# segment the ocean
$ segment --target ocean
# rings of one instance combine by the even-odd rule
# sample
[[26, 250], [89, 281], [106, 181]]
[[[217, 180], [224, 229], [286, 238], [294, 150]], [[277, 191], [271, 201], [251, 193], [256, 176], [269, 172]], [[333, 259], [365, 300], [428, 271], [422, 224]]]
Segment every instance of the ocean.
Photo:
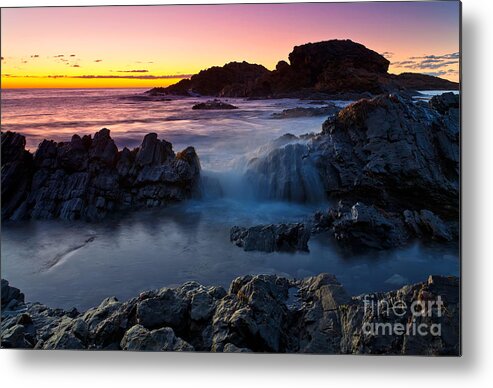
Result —
[[[325, 116], [287, 119], [271, 119], [272, 114], [288, 108], [316, 106], [307, 101], [292, 99], [268, 100], [223, 99], [240, 109], [225, 111], [193, 111], [191, 106], [207, 98], [179, 98], [148, 100], [140, 89], [34, 89], [30, 90], [1, 90], [1, 131], [16, 131], [26, 136], [27, 146], [32, 152], [44, 138], [67, 142], [73, 134], [92, 134], [104, 127], [109, 128], [118, 148], [138, 146], [146, 133], [153, 132], [172, 143], [176, 152], [192, 144], [199, 155], [204, 175], [215, 175], [228, 189], [225, 196], [192, 200], [165, 208], [143, 210], [114, 216], [97, 223], [35, 220], [2, 224], [2, 277], [23, 290], [28, 301], [38, 301], [53, 307], [85, 309], [112, 295], [124, 300], [148, 289], [176, 285], [190, 280], [227, 287], [236, 276], [259, 273], [271, 273], [299, 278], [326, 272], [334, 274], [351, 294], [394, 289], [405, 283], [422, 281], [430, 274], [459, 275], [459, 261], [457, 245], [440, 245], [416, 243], [403, 248], [349, 256], [340, 250], [323, 235], [313, 236], [309, 243], [310, 253], [279, 253], [245, 252], [229, 242], [229, 230], [234, 225], [250, 226], [262, 223], [296, 222], [308, 218], [317, 209], [325, 210], [330, 204], [326, 201], [307, 204], [296, 204], [280, 201], [263, 201], [241, 195], [242, 188], [235, 187], [247, 161], [253, 157], [268, 143], [286, 133], [298, 135], [320, 131]], [[348, 102], [334, 101], [344, 107]]]

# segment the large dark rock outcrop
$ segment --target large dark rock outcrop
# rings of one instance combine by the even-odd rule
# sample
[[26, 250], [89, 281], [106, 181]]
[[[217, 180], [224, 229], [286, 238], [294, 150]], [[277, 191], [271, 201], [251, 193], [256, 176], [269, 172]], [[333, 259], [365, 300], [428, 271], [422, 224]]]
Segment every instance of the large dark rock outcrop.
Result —
[[215, 66], [202, 71], [188, 79], [181, 80], [177, 83], [166, 88], [156, 88], [152, 89], [147, 93], [154, 94], [161, 94], [182, 95], [187, 96], [199, 94], [199, 95], [216, 96], [245, 97], [249, 96], [251, 90], [258, 79], [269, 72], [266, 68], [260, 65], [243, 62], [230, 62], [221, 67]]
[[459, 84], [456, 82], [450, 81], [442, 78], [424, 74], [406, 72], [396, 75], [391, 74], [390, 77], [391, 82], [395, 83], [398, 87], [402, 89], [415, 90], [459, 90]]
[[272, 118], [279, 119], [286, 119], [290, 118], [307, 117], [326, 116], [334, 115], [341, 110], [341, 109], [334, 104], [327, 104], [322, 107], [298, 107], [294, 108], [286, 109], [280, 112], [276, 112], [272, 114]]
[[398, 95], [383, 95], [370, 99], [364, 99], [350, 105], [326, 121], [320, 134], [301, 139], [294, 137], [249, 162], [245, 177], [261, 197], [305, 202], [312, 198], [320, 198], [320, 192], [331, 198], [347, 200], [353, 203], [360, 201], [373, 204], [388, 211], [396, 211], [428, 209], [446, 217], [457, 218], [459, 209], [459, 96], [450, 94], [434, 97], [428, 104]]
[[2, 218], [9, 216], [25, 201], [31, 182], [33, 173], [33, 155], [24, 149], [26, 144], [24, 136], [11, 132], [2, 132], [1, 137], [1, 198]]
[[[359, 101], [342, 110], [338, 115], [326, 121], [323, 126], [323, 133], [318, 142], [318, 147], [321, 152], [319, 163], [326, 181], [326, 186], [332, 195], [350, 195], [360, 200], [370, 199], [385, 208], [397, 208], [403, 210], [407, 208], [421, 209], [426, 208], [443, 215], [457, 217], [459, 210], [459, 164], [460, 160], [459, 147], [459, 96], [446, 94], [434, 99], [430, 103], [416, 102], [398, 95], [385, 95]], [[436, 109], [438, 101], [442, 101], [443, 107]]]
[[[346, 203], [318, 215], [314, 221], [299, 220], [312, 232], [329, 231], [338, 243], [349, 248], [364, 248], [387, 249], [403, 245], [415, 238], [448, 242], [457, 240], [459, 229], [459, 175], [460, 171], [459, 134], [460, 129], [459, 110], [459, 96], [452, 93], [446, 93], [432, 98], [428, 103], [397, 95], [383, 95], [370, 99], [364, 99], [350, 105], [324, 122], [322, 133], [302, 138], [292, 136], [279, 139], [262, 155], [251, 160], [246, 167], [245, 179], [257, 195], [262, 198], [303, 202], [321, 202], [327, 198]], [[234, 231], [231, 238], [235, 241], [243, 241]], [[258, 236], [256, 249], [260, 250], [262, 238]], [[260, 226], [247, 229], [256, 232]], [[240, 228], [240, 237], [247, 232]]]
[[[302, 280], [292, 280], [272, 275], [245, 276], [235, 279], [227, 292], [220, 287], [205, 287], [192, 281], [176, 288], [165, 288], [141, 293], [139, 296], [122, 303], [115, 298], [107, 298], [98, 306], [83, 313], [53, 309], [38, 303], [19, 302], [7, 308], [2, 308], [1, 333], [1, 347], [51, 349], [115, 349], [149, 351], [273, 352], [290, 353], [420, 355], [460, 355], [460, 322], [459, 279], [454, 277], [431, 276], [424, 282], [405, 286], [395, 291], [351, 297], [333, 275], [321, 274]], [[413, 314], [413, 311], [420, 311], [423, 306], [425, 313]], [[413, 302], [419, 306], [412, 309]]]
[[295, 47], [289, 55], [289, 64], [281, 61], [273, 72], [261, 80], [265, 88], [269, 88], [272, 94], [289, 93], [309, 89], [330, 94], [350, 92], [362, 92], [379, 93], [383, 91], [380, 78], [387, 74], [389, 61], [382, 56], [360, 44], [347, 40], [332, 40], [314, 43], [310, 43]]
[[194, 149], [190, 147], [175, 155], [169, 142], [158, 139], [155, 133], [146, 134], [140, 147], [131, 151], [125, 147], [121, 152], [117, 149], [108, 129], [102, 129], [92, 137], [74, 135], [69, 143], [44, 140], [33, 155], [24, 149], [25, 141], [23, 136], [10, 132], [2, 133], [2, 220], [30, 218], [51, 219], [56, 218], [97, 220], [115, 210], [142, 207], [153, 207], [190, 198], [197, 190], [200, 173], [200, 163]]
[[310, 234], [305, 225], [301, 223], [294, 223], [296, 224], [260, 225], [248, 228], [235, 226], [231, 229], [230, 236], [230, 241], [236, 245], [243, 248], [246, 251], [262, 251], [266, 252], [283, 251], [287, 252], [304, 251], [308, 251], [308, 242]]
[[208, 101], [195, 104], [192, 108], [194, 110], [225, 110], [238, 109], [238, 107], [231, 104], [226, 103], [217, 99], [213, 99], [215, 100], [210, 100]]
[[307, 98], [313, 96], [351, 100], [387, 92], [406, 91], [413, 93], [417, 90], [457, 90], [460, 84], [432, 76], [414, 73], [406, 73], [395, 75], [388, 73], [389, 61], [381, 55], [361, 44], [348, 40], [330, 40], [296, 46], [289, 55], [289, 63], [281, 60], [272, 72], [262, 66], [253, 64], [233, 62], [220, 67], [212, 67], [166, 88], [152, 88], [148, 93], [154, 95], [168, 94], [173, 95], [201, 95], [239, 97], [272, 98], [286, 97]]

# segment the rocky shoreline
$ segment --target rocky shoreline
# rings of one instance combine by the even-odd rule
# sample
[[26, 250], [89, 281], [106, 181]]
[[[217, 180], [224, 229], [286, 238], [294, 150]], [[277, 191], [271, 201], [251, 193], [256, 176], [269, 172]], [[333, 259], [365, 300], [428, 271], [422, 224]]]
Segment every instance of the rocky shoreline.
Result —
[[102, 219], [112, 212], [121, 210], [160, 206], [186, 199], [198, 194], [201, 168], [199, 160], [194, 148], [190, 147], [175, 154], [170, 143], [164, 140], [159, 140], [155, 133], [150, 133], [145, 136], [140, 147], [130, 150], [126, 147], [119, 151], [110, 135], [110, 131], [104, 127], [92, 137], [73, 135], [70, 142], [58, 142], [44, 140], [33, 155], [25, 149], [25, 137], [17, 133], [3, 131], [1, 136], [2, 162], [2, 220], [43, 219], [87, 220], [92, 221]]
[[[261, 352], [290, 353], [417, 355], [460, 355], [460, 290], [459, 279], [455, 277], [431, 276], [424, 282], [408, 285], [394, 291], [351, 297], [333, 275], [322, 274], [309, 278], [294, 280], [272, 275], [243, 276], [233, 280], [228, 290], [214, 286], [203, 286], [195, 282], [188, 282], [177, 288], [163, 288], [143, 293], [123, 303], [112, 297], [103, 300], [100, 305], [82, 313], [51, 308], [38, 303], [25, 302], [22, 292], [2, 279], [1, 288], [2, 317], [1, 326], [1, 345], [5, 348], [124, 350], [156, 351]], [[410, 306], [420, 306], [421, 310]]]
[[299, 202], [308, 202], [322, 199], [336, 204], [306, 220], [299, 220], [305, 233], [291, 233], [277, 232], [292, 229], [288, 224], [260, 225], [247, 228], [237, 225], [232, 228], [230, 240], [240, 247], [265, 251], [284, 250], [288, 247], [305, 251], [310, 234], [326, 232], [340, 245], [349, 249], [387, 249], [402, 246], [415, 239], [440, 241], [444, 242], [459, 241], [459, 173], [460, 169], [459, 136], [459, 96], [452, 93], [446, 93], [434, 97], [428, 102], [418, 101], [399, 95], [381, 95], [371, 99], [364, 99], [350, 105], [327, 119], [320, 134], [310, 135], [302, 139], [292, 135], [282, 137], [271, 151], [250, 161], [247, 167], [246, 177], [252, 187], [257, 187], [262, 198]]

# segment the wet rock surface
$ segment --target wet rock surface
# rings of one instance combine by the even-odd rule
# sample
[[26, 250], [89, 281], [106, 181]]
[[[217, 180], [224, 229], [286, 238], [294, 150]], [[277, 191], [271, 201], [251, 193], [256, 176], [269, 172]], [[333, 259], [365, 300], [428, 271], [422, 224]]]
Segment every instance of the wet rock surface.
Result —
[[450, 242], [458, 238], [456, 227], [458, 223], [453, 221], [446, 222], [429, 210], [425, 209], [418, 211], [405, 210], [401, 213], [397, 212], [389, 212], [371, 205], [368, 206], [361, 202], [350, 205], [340, 202], [337, 207], [331, 208], [325, 212], [317, 212], [312, 221], [307, 223], [307, 227], [312, 226], [311, 233], [329, 232], [330, 236], [343, 247], [351, 251], [371, 249], [381, 250], [394, 248], [402, 246], [415, 239], [430, 241]]
[[[313, 233], [328, 231], [338, 244], [348, 249], [387, 249], [401, 246], [414, 239], [448, 242], [457, 241], [459, 230], [459, 96], [451, 93], [433, 97], [428, 104], [400, 95], [383, 95], [370, 99], [364, 99], [350, 105], [324, 122], [322, 133], [303, 137], [285, 136], [277, 140], [269, 151], [248, 163], [245, 177], [258, 196], [267, 199], [322, 203], [328, 199], [340, 204], [316, 214], [312, 220], [299, 220]], [[231, 240], [241, 247], [247, 228], [233, 230]], [[260, 238], [258, 245], [250, 244], [251, 249], [266, 250], [261, 245], [265, 239]], [[261, 226], [247, 229], [252, 231], [263, 230]]]
[[213, 99], [215, 100], [211, 100], [201, 103], [199, 103], [193, 106], [192, 109], [197, 110], [228, 110], [237, 109], [239, 108], [231, 104], [229, 104], [217, 99]]
[[451, 122], [450, 116], [458, 117], [458, 96], [452, 97], [452, 102], [447, 101], [451, 96], [440, 97], [449, 108], [446, 112], [434, 109], [435, 103], [417, 102], [399, 95], [383, 95], [370, 99], [361, 100], [345, 108], [334, 118], [328, 120], [324, 123], [322, 135], [314, 141], [314, 153], [318, 158], [327, 189], [332, 196], [349, 196], [366, 201], [371, 201], [387, 210], [412, 208], [419, 209], [426, 208], [437, 213], [453, 217], [458, 215], [459, 207], [459, 131]]
[[[322, 274], [301, 280], [293, 280], [271, 275], [244, 276], [233, 280], [227, 292], [221, 287], [206, 287], [192, 281], [176, 288], [166, 288], [145, 292], [123, 303], [114, 298], [107, 298], [98, 306], [83, 313], [55, 309], [36, 303], [19, 302], [14, 306], [2, 308], [1, 335], [2, 347], [48, 349], [88, 349], [103, 350], [250, 352], [320, 353], [335, 354], [398, 354], [421, 355], [460, 355], [460, 342], [459, 279], [454, 277], [431, 276], [424, 282], [405, 286], [395, 291], [350, 297], [333, 275]], [[413, 302], [423, 305], [426, 313], [415, 315], [410, 307]], [[397, 306], [401, 309], [376, 310], [377, 303], [381, 306]], [[295, 291], [296, 304], [289, 303], [291, 289]], [[2, 280], [2, 299], [4, 288], [10, 296], [8, 283]], [[416, 333], [415, 327], [421, 327], [421, 333]]]
[[284, 119], [291, 118], [306, 117], [327, 116], [334, 115], [341, 110], [333, 104], [326, 104], [326, 106], [320, 107], [307, 107], [309, 108], [302, 107], [298, 107], [284, 110], [278, 113], [273, 113], [272, 118], [277, 119]]
[[60, 143], [44, 140], [33, 155], [25, 150], [25, 140], [23, 136], [12, 132], [2, 133], [2, 219], [18, 220], [27, 218], [72, 220], [76, 219], [97, 220], [117, 210], [145, 207], [154, 207], [190, 198], [196, 192], [200, 174], [200, 162], [192, 146], [175, 155], [170, 142], [159, 140], [155, 133], [146, 134], [140, 148], [118, 150], [108, 129], [102, 129], [92, 137], [74, 135], [70, 142]]
[[231, 242], [247, 251], [262, 251], [267, 252], [282, 251], [287, 252], [304, 251], [308, 252], [308, 241], [310, 236], [310, 232], [303, 223], [296, 223], [294, 224], [260, 225], [248, 228], [235, 226], [231, 229], [230, 236]]

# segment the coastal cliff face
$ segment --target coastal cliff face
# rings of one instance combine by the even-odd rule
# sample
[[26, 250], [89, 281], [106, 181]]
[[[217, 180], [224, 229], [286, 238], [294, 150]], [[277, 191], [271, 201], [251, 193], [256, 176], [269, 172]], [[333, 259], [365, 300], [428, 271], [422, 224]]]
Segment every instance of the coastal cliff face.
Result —
[[123, 303], [113, 297], [105, 299], [100, 305], [83, 313], [53, 309], [38, 303], [26, 303], [22, 293], [2, 278], [2, 304], [1, 341], [2, 347], [48, 349], [81, 349], [163, 351], [260, 352], [293, 353], [419, 355], [460, 355], [460, 318], [459, 279], [454, 277], [431, 276], [424, 282], [405, 286], [395, 291], [351, 297], [333, 275], [322, 274], [301, 280], [292, 280], [272, 275], [245, 276], [233, 280], [227, 292], [221, 287], [203, 286], [195, 282], [188, 282], [177, 288], [164, 288], [145, 292]]
[[198, 74], [168, 87], [151, 89], [148, 93], [152, 95], [166, 94], [177, 95], [203, 95], [225, 97], [245, 97], [268, 98], [293, 97], [300, 98], [317, 96], [323, 98], [333, 96], [342, 99], [355, 99], [370, 95], [397, 91], [434, 90], [455, 90], [460, 87], [457, 83], [436, 77], [414, 73], [395, 75], [388, 73], [389, 61], [378, 53], [350, 40], [331, 40], [314, 43], [309, 43], [295, 47], [289, 55], [289, 63], [281, 60], [272, 72], [262, 66], [254, 64], [233, 62], [220, 67], [216, 66], [202, 71]]
[[[291, 136], [284, 145], [250, 161], [245, 175], [251, 187], [257, 188], [257, 195], [270, 199], [278, 199], [301, 202], [331, 199], [339, 204], [325, 211], [317, 213], [312, 220], [305, 222], [304, 230], [312, 229], [312, 233], [327, 232], [339, 243], [347, 247], [385, 249], [403, 245], [415, 238], [449, 242], [457, 239], [459, 231], [459, 176], [460, 170], [459, 135], [459, 96], [449, 92], [432, 98], [428, 104], [398, 95], [381, 95], [371, 99], [364, 99], [350, 105], [325, 122], [321, 133], [306, 140]], [[236, 227], [231, 230], [231, 240], [243, 248], [249, 239], [254, 238], [257, 247], [272, 246], [260, 240], [274, 237], [256, 230], [280, 230], [282, 225], [260, 225], [248, 229]], [[307, 235], [290, 235], [289, 246], [306, 246]]]
[[34, 154], [25, 150], [25, 139], [23, 135], [11, 132], [2, 133], [2, 219], [18, 220], [27, 218], [50, 219], [57, 218], [71, 220], [78, 219], [97, 220], [116, 210], [143, 207], [153, 207], [190, 198], [197, 191], [200, 174], [200, 162], [192, 146], [175, 155], [171, 143], [158, 139], [156, 134], [152, 133], [146, 135], [140, 147], [132, 150], [125, 148], [121, 151], [117, 149], [108, 129], [102, 129], [92, 137], [74, 135], [70, 142], [62, 143], [46, 140], [41, 143]]

